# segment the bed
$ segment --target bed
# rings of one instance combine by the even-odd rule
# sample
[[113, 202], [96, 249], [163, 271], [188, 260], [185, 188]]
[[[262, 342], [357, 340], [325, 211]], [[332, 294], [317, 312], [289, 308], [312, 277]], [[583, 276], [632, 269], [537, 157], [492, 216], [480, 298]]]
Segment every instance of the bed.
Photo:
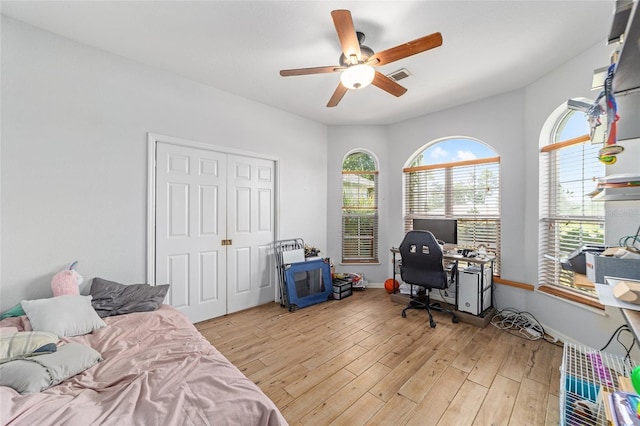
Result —
[[[182, 313], [167, 305], [162, 305], [152, 312], [136, 312], [102, 318], [106, 325], [80, 336], [60, 337], [59, 347], [72, 343], [89, 346], [100, 354], [101, 360], [84, 371], [40, 392], [21, 394], [9, 386], [0, 386], [0, 423], [15, 425], [223, 425], [287, 425], [286, 421], [273, 402], [202, 336]], [[31, 331], [30, 316], [18, 316], [0, 321], [0, 327], [15, 327], [20, 331]]]

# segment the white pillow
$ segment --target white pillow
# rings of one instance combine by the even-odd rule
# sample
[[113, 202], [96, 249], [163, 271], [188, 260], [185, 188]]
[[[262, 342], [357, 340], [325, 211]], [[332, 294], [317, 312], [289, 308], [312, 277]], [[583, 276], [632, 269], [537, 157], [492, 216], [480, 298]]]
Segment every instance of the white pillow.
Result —
[[29, 332], [17, 332], [11, 335], [3, 336], [0, 335], [0, 364], [10, 359], [31, 354], [36, 350], [48, 344], [56, 344], [58, 341], [58, 336], [52, 333], [39, 331], [31, 331]]
[[9, 326], [11, 327], [0, 327], [0, 337], [4, 337], [12, 335], [18, 333], [19, 331], [17, 327]]
[[86, 370], [102, 360], [101, 354], [90, 347], [75, 342], [71, 342], [59, 347], [58, 351], [50, 354], [40, 355], [28, 358], [10, 361], [0, 365], [0, 386], [8, 386], [22, 394], [40, 392]]
[[41, 299], [26, 301], [22, 301], [21, 304], [29, 320], [34, 331], [46, 331], [61, 336], [74, 336], [83, 335], [106, 326], [105, 322], [98, 316], [91, 304], [92, 295], [65, 295], [46, 299]]

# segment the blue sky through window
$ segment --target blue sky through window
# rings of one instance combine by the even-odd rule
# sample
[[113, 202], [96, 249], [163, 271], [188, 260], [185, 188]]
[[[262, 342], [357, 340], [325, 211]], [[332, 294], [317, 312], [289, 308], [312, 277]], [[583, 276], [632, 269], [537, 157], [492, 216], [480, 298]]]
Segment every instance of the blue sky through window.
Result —
[[571, 112], [562, 120], [555, 135], [555, 142], [559, 142], [589, 134], [589, 127], [588, 120], [584, 113], [578, 112]]
[[483, 144], [477, 141], [463, 138], [453, 138], [440, 141], [430, 146], [424, 150], [420, 163], [415, 165], [428, 165], [452, 162], [471, 160], [482, 158], [493, 157], [498, 156], [495, 151]]

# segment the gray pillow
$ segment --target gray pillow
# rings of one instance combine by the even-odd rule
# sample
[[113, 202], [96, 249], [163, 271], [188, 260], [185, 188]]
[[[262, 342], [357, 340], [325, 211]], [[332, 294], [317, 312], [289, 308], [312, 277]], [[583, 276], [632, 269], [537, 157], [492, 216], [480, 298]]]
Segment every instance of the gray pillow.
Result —
[[11, 387], [21, 394], [39, 392], [57, 384], [89, 368], [102, 360], [101, 354], [90, 347], [74, 342], [60, 346], [55, 353], [29, 357], [24, 359], [13, 360], [0, 365], [0, 385]]
[[136, 284], [126, 285], [96, 277], [93, 279], [90, 291], [92, 298], [92, 306], [100, 317], [104, 317], [137, 312], [155, 311], [162, 304], [169, 288], [169, 284], [154, 286], [146, 284]]
[[91, 295], [64, 295], [45, 299], [41, 299], [26, 301], [22, 301], [21, 304], [29, 320], [34, 331], [46, 331], [61, 336], [74, 336], [87, 334], [95, 330], [106, 326], [105, 322], [98, 316], [91, 304]]

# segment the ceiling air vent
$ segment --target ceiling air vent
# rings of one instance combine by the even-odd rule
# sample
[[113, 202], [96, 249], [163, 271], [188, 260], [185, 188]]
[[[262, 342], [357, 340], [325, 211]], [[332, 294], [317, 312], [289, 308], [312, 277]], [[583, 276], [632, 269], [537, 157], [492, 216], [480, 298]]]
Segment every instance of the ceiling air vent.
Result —
[[398, 70], [393, 72], [389, 74], [387, 74], [387, 77], [394, 81], [398, 81], [408, 77], [411, 75], [409, 71], [403, 68], [403, 69]]

